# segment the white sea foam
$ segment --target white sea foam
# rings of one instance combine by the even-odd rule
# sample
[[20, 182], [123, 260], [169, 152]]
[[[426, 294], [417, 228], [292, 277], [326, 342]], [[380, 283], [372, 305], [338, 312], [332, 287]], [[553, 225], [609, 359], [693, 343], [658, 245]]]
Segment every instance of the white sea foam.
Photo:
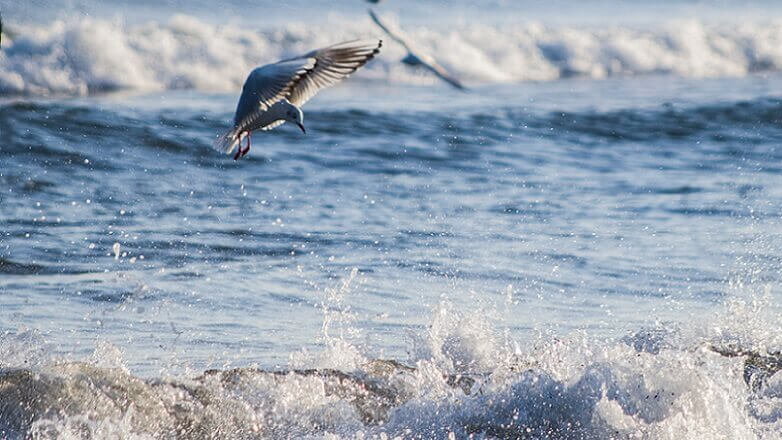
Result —
[[[121, 89], [148, 91], [175, 89], [194, 89], [208, 91], [236, 91], [253, 66], [347, 39], [377, 36], [378, 31], [368, 20], [316, 26], [293, 23], [282, 28], [259, 30], [233, 25], [217, 26], [189, 16], [178, 15], [165, 23], [152, 22], [130, 25], [117, 21], [89, 18], [53, 22], [47, 25], [18, 25], [12, 29], [15, 36], [0, 54], [0, 95], [23, 94], [37, 95], [60, 94], [83, 95], [93, 92]], [[663, 73], [693, 77], [740, 76], [756, 71], [776, 71], [782, 69], [782, 27], [779, 22], [709, 25], [696, 21], [683, 21], [648, 29], [621, 27], [598, 29], [583, 27], [552, 27], [531, 23], [511, 27], [482, 24], [459, 25], [445, 30], [408, 27], [407, 32], [425, 50], [436, 54], [442, 63], [468, 82], [485, 83], [553, 80], [573, 76], [596, 78]], [[435, 82], [424, 73], [413, 71], [398, 62], [404, 55], [403, 48], [389, 40], [378, 59], [356, 75], [362, 78], [394, 82]]]
[[[117, 366], [116, 349], [98, 349], [95, 356], [108, 356], [112, 367], [97, 366], [101, 361], [35, 367], [36, 376], [6, 372], [0, 379], [0, 393], [20, 401], [5, 400], [0, 406], [0, 429], [6, 436], [31, 415], [39, 416], [28, 428], [38, 438], [167, 438], [175, 432], [182, 438], [224, 437], [350, 439], [354, 438], [445, 439], [455, 438], [646, 439], [774, 439], [782, 435], [782, 371], [769, 376], [760, 388], [749, 387], [744, 378], [746, 356], [721, 355], [712, 348], [725, 345], [747, 350], [739, 342], [778, 351], [779, 322], [763, 318], [764, 302], [728, 304], [724, 313], [693, 326], [676, 329], [668, 327], [639, 332], [619, 341], [599, 341], [580, 333], [564, 338], [543, 338], [527, 350], [521, 350], [479, 313], [466, 313], [445, 302], [436, 308], [431, 323], [420, 336], [420, 348], [412, 351], [409, 368], [385, 361], [374, 361], [341, 374], [312, 363], [313, 370], [275, 374], [252, 369], [206, 374], [202, 377], [142, 381]], [[332, 344], [329, 363], [340, 348], [351, 344]], [[357, 348], [348, 347], [343, 356], [353, 360]], [[27, 402], [35, 402], [38, 413]], [[21, 406], [31, 413], [16, 410]]]

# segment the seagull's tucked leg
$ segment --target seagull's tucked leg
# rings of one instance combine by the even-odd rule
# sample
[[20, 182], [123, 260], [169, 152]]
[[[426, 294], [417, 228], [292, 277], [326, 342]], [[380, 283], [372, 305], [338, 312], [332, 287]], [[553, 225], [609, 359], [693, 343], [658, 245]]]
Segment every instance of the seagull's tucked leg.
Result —
[[240, 157], [242, 157], [246, 155], [249, 151], [251, 146], [251, 132], [245, 132], [248, 134], [246, 135], [247, 141], [247, 145], [245, 149], [242, 152]]
[[[251, 144], [251, 132], [247, 131], [239, 133], [239, 144], [237, 148], [237, 151], [232, 159], [237, 160], [244, 156], [249, 152]], [[245, 137], [247, 140], [247, 146], [243, 148], [242, 141]]]
[[241, 139], [240, 142], [236, 152], [233, 158], [234, 160], [238, 160], [241, 155], [242, 150], [241, 143]]
[[238, 135], [239, 139], [237, 147], [237, 150], [233, 158], [234, 160], [238, 160], [242, 156], [243, 148], [242, 144], [244, 132], [240, 132]]

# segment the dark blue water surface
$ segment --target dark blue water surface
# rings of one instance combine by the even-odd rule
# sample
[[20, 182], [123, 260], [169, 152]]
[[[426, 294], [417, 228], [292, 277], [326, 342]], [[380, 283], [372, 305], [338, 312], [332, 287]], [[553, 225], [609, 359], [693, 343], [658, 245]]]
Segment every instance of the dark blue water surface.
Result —
[[[732, 275], [775, 282], [780, 254], [772, 245], [779, 217], [780, 100], [765, 91], [780, 82], [775, 78], [700, 81], [651, 78], [647, 82], [663, 88], [656, 97], [626, 97], [637, 86], [633, 80], [488, 87], [465, 94], [443, 89], [365, 87], [336, 89], [312, 103], [306, 111], [307, 137], [288, 127], [255, 135], [251, 154], [239, 162], [215, 153], [209, 144], [230, 119], [233, 97], [188, 93], [61, 100], [5, 100], [0, 115], [2, 138], [2, 305], [5, 328], [30, 327], [43, 331], [67, 354], [91, 349], [95, 337], [116, 340], [131, 353], [131, 364], [143, 370], [159, 365], [176, 343], [186, 347], [176, 358], [199, 365], [221, 352], [232, 361], [283, 363], [290, 352], [318, 342], [325, 289], [334, 287], [356, 267], [358, 282], [344, 299], [367, 338], [368, 350], [404, 356], [404, 331], [426, 325], [432, 307], [443, 298], [470, 307], [502, 303], [511, 291], [508, 325], [522, 335], [539, 328], [590, 329], [611, 335], [660, 319], [676, 319], [725, 301]], [[715, 100], [710, 90], [740, 86], [744, 95]], [[744, 272], [751, 260], [762, 260], [762, 273]]]

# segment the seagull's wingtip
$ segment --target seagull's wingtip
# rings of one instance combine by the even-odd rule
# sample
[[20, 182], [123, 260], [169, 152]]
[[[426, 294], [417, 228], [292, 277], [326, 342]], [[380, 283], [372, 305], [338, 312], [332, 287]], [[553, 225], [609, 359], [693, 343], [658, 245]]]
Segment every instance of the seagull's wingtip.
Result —
[[227, 155], [231, 154], [239, 140], [235, 129], [231, 129], [218, 135], [212, 145], [214, 149]]

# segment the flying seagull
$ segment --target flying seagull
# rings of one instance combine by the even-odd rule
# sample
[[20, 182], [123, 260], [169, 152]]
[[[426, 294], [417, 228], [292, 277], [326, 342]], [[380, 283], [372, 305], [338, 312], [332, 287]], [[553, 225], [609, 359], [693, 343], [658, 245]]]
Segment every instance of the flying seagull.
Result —
[[334, 85], [354, 72], [375, 56], [382, 46], [382, 40], [355, 40], [312, 51], [304, 55], [255, 68], [249, 75], [244, 84], [234, 118], [234, 126], [215, 141], [214, 148], [229, 155], [242, 140], [247, 139], [246, 147], [239, 146], [233, 160], [246, 155], [250, 148], [250, 135], [255, 130], [270, 130], [288, 121], [296, 124], [306, 134], [303, 122], [303, 113], [300, 107], [316, 94], [320, 89]]
[[457, 78], [452, 75], [431, 56], [417, 49], [414, 45], [404, 38], [400, 30], [392, 31], [390, 27], [384, 24], [378, 16], [370, 8], [369, 13], [373, 21], [387, 34], [394, 40], [401, 44], [406, 49], [408, 53], [402, 62], [411, 66], [420, 66], [426, 68], [440, 78], [459, 90], [465, 90], [466, 88]]

